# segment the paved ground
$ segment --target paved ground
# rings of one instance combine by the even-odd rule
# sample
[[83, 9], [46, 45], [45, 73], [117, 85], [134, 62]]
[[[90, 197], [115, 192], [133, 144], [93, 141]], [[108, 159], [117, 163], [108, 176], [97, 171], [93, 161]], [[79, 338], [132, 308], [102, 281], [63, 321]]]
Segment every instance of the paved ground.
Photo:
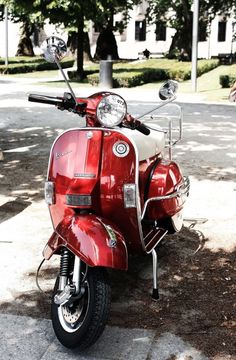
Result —
[[[194, 231], [188, 228], [192, 221], [185, 223], [184, 233], [178, 238], [179, 242], [169, 242], [166, 247], [167, 251], [161, 259], [160, 279], [162, 290], [162, 300], [156, 305], [150, 303], [148, 292], [151, 285], [151, 273], [150, 262], [140, 262], [140, 266], [133, 268], [136, 275], [129, 274], [113, 278], [114, 295], [111, 321], [98, 343], [86, 353], [81, 355], [65, 350], [54, 337], [49, 320], [48, 304], [35, 286], [35, 271], [41, 259], [41, 251], [51, 232], [50, 220], [43, 199], [43, 183], [45, 176], [48, 152], [53, 139], [61, 130], [78, 125], [78, 117], [65, 113], [60, 113], [47, 107], [26, 103], [25, 92], [50, 92], [55, 90], [41, 89], [35, 84], [30, 85], [25, 82], [7, 83], [0, 78], [0, 111], [1, 147], [3, 151], [4, 160], [0, 162], [0, 273], [5, 275], [0, 278], [1, 291], [0, 306], [0, 339], [1, 359], [90, 359], [138, 359], [183, 360], [208, 359], [217, 360], [236, 359], [235, 342], [236, 315], [235, 299], [236, 195], [235, 186], [236, 162], [236, 139], [235, 108], [212, 105], [196, 105], [201, 99], [192, 95], [178, 97], [182, 101], [194, 101], [185, 105], [185, 139], [176, 149], [175, 154], [191, 177], [192, 182], [191, 195], [184, 215], [189, 218], [206, 218], [208, 222], [195, 224]], [[135, 113], [140, 112], [140, 103], [133, 100], [142, 100], [142, 110], [150, 108], [150, 101], [157, 99], [157, 91], [150, 89], [143, 93], [121, 88], [120, 93], [129, 100], [130, 109]], [[57, 261], [46, 266], [43, 272], [42, 285], [49, 294]], [[91, 89], [81, 89], [76, 92], [87, 96]]]
[[129, 329], [107, 326], [102, 336], [94, 346], [82, 354], [79, 354], [75, 351], [67, 350], [54, 338], [50, 320], [34, 319], [29, 317], [8, 315], [0, 315], [1, 331], [0, 339], [1, 355], [1, 360], [24, 360], [75, 360], [73, 359], [90, 360], [94, 359], [105, 360], [121, 360], [125, 359], [138, 360], [164, 360], [169, 359], [190, 360], [207, 360], [207, 358], [189, 344], [185, 342], [179, 337], [170, 333], [165, 333], [159, 338], [155, 338], [155, 331], [142, 329]]

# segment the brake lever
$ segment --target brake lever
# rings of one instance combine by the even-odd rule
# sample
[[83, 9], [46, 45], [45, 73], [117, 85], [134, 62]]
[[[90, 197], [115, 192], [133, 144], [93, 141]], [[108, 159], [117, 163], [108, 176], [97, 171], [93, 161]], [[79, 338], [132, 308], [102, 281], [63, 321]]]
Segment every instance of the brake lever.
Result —
[[67, 92], [65, 92], [63, 97], [63, 101], [61, 106], [58, 106], [58, 109], [63, 110], [67, 110], [70, 112], [71, 112], [81, 115], [79, 116], [83, 116], [86, 114], [85, 111], [87, 104], [84, 102], [77, 103], [71, 93]]
[[150, 129], [146, 127], [146, 125], [141, 122], [133, 117], [129, 114], [127, 114], [125, 119], [124, 124], [121, 125], [124, 127], [129, 128], [133, 130], [137, 130], [141, 132], [141, 133], [145, 135], [149, 135], [150, 133]]

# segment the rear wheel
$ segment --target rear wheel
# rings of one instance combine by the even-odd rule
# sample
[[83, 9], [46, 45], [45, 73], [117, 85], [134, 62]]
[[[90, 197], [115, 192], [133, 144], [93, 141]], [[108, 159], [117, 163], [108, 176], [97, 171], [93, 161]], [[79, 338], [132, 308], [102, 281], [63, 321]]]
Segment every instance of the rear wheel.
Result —
[[178, 212], [178, 213], [171, 217], [163, 219], [160, 223], [160, 226], [167, 230], [169, 234], [173, 234], [180, 231], [182, 229], [183, 223], [183, 215], [182, 211]]
[[84, 294], [80, 299], [68, 304], [58, 306], [54, 301], [54, 296], [58, 289], [58, 279], [56, 282], [53, 295], [51, 308], [52, 316], [52, 322], [55, 333], [59, 341], [65, 346], [69, 348], [74, 348], [76, 347], [81, 350], [85, 349], [94, 343], [102, 333], [109, 316], [111, 297], [111, 291], [106, 270], [102, 268], [89, 268], [85, 279], [81, 285], [84, 289]]

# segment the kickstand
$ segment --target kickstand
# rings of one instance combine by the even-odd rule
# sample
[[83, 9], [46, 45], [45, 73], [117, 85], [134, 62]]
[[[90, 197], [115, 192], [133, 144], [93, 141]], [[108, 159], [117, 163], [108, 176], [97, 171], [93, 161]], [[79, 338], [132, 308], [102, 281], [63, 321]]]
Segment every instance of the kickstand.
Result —
[[159, 299], [158, 280], [158, 268], [157, 257], [157, 253], [155, 249], [152, 250], [153, 268], [153, 286], [152, 299], [156, 301], [157, 300]]

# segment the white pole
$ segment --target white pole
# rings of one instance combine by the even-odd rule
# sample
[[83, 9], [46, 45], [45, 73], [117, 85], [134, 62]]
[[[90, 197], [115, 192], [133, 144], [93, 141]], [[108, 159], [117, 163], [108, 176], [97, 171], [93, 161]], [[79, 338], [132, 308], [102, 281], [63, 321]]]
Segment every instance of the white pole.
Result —
[[193, 22], [193, 27], [192, 32], [193, 30], [192, 41], [192, 68], [191, 75], [192, 87], [192, 91], [195, 92], [197, 91], [197, 66], [198, 46], [198, 31], [199, 11], [199, 0], [194, 0]]
[[6, 6], [5, 7], [4, 11], [5, 13], [5, 66], [8, 66], [8, 10]]

